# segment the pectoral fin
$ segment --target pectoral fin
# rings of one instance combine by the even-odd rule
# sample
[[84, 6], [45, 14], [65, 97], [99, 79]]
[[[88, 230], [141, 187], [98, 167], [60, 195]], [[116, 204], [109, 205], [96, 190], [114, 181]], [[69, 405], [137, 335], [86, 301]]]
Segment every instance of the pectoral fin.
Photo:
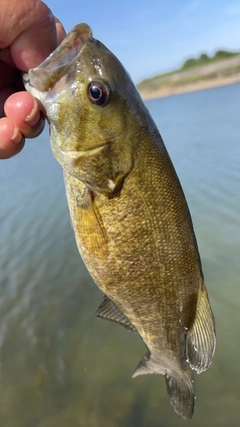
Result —
[[100, 259], [105, 259], [108, 253], [108, 239], [105, 227], [97, 204], [95, 200], [95, 196], [91, 190], [76, 179], [66, 173], [64, 175], [71, 222], [79, 249], [83, 257], [91, 254], [92, 257]]
[[96, 313], [98, 317], [107, 319], [121, 324], [127, 328], [128, 329], [133, 331], [137, 331], [136, 330], [129, 320], [118, 307], [112, 300], [105, 295], [104, 296], [103, 301], [100, 305]]
[[187, 333], [187, 351], [188, 361], [192, 369], [196, 370], [198, 374], [199, 373], [203, 372], [210, 366], [215, 350], [216, 343], [215, 328], [215, 324], [213, 315], [208, 298], [207, 292], [204, 286], [204, 288], [199, 295], [197, 306], [196, 314], [194, 322], [192, 326]]

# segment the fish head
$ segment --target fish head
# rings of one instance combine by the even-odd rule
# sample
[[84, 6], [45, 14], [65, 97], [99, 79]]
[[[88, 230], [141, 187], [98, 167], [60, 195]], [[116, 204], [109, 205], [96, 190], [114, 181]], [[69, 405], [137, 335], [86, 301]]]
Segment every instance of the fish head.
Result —
[[[115, 189], [132, 168], [139, 139], [138, 135], [145, 127], [149, 116], [139, 94], [129, 75], [116, 57], [99, 41], [94, 39], [90, 27], [86, 24], [79, 24], [70, 32], [56, 50], [41, 64], [36, 68], [31, 70], [23, 78], [26, 89], [38, 99], [41, 108], [50, 125], [50, 138], [53, 152], [58, 161], [67, 172], [95, 189], [111, 192]], [[93, 177], [94, 170], [98, 176]]]

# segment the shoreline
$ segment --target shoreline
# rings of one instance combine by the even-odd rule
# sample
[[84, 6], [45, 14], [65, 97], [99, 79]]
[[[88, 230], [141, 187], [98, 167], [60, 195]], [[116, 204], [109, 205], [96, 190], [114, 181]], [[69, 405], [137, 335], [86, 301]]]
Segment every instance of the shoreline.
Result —
[[153, 99], [171, 96], [207, 89], [209, 89], [222, 86], [229, 85], [240, 82], [240, 72], [231, 76], [225, 77], [218, 77], [212, 80], [208, 80], [191, 83], [177, 86], [170, 85], [163, 88], [160, 88], [153, 92], [151, 91], [140, 91], [140, 94], [143, 100], [145, 101]]

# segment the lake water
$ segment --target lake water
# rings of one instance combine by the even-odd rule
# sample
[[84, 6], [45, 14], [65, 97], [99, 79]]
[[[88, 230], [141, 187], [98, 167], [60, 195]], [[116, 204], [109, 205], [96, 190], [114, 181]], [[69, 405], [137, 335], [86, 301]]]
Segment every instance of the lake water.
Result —
[[[51, 153], [47, 130], [36, 140], [27, 141], [24, 151], [13, 159], [0, 162], [0, 299], [0, 425], [6, 427], [174, 427], [185, 424], [173, 411], [168, 401], [164, 378], [160, 376], [143, 376], [132, 380], [131, 375], [145, 352], [145, 347], [138, 336], [113, 323], [96, 318], [94, 313], [101, 301], [101, 293], [91, 279], [79, 256], [69, 221], [61, 170]], [[190, 423], [194, 427], [236, 427], [240, 425], [240, 194], [240, 83], [229, 86], [149, 101], [147, 105], [160, 130], [182, 183], [191, 211], [203, 264], [204, 274], [217, 324], [217, 349], [213, 364], [207, 372], [195, 376], [197, 401], [194, 417]]]

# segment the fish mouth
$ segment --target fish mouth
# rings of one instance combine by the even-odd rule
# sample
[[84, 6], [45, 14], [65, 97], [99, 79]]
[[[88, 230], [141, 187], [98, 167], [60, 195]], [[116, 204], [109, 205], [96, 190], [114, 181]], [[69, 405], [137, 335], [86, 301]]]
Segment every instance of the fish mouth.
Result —
[[76, 59], [76, 57], [81, 51], [85, 43], [88, 41], [94, 42], [94, 40], [91, 29], [86, 23], [76, 25], [52, 54], [47, 58], [37, 67], [29, 70], [28, 74], [23, 74], [23, 79], [24, 85], [32, 87], [42, 92], [52, 89], [55, 85], [66, 73], [69, 68]]

